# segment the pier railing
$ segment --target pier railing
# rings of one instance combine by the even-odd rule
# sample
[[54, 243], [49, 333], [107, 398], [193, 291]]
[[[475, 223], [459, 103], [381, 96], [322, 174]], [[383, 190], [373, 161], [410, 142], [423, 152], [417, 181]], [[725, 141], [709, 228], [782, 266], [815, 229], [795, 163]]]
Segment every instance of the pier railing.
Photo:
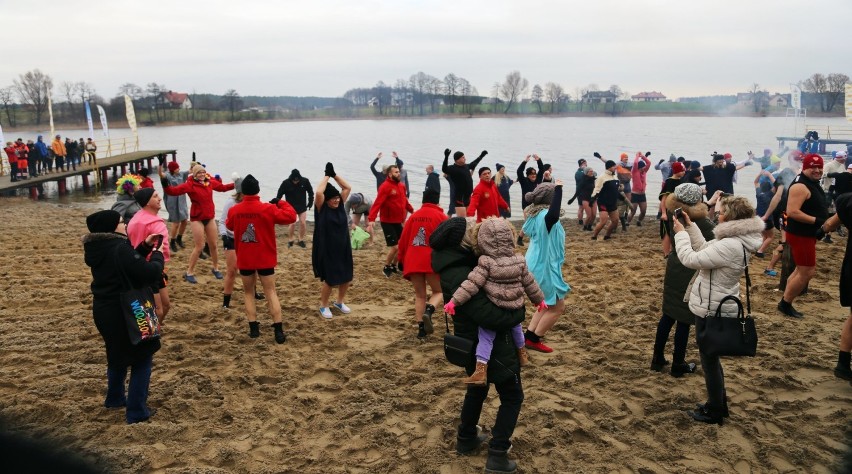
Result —
[[[96, 158], [104, 158], [139, 151], [139, 140], [138, 136], [129, 137], [102, 139], [93, 140], [97, 147]], [[0, 176], [5, 176], [12, 170], [5, 152], [0, 157]], [[80, 151], [82, 157], [87, 155], [84, 149]], [[52, 155], [51, 144], [47, 143], [49, 151]], [[6, 147], [4, 142], [0, 147]], [[32, 152], [29, 156], [32, 157]]]

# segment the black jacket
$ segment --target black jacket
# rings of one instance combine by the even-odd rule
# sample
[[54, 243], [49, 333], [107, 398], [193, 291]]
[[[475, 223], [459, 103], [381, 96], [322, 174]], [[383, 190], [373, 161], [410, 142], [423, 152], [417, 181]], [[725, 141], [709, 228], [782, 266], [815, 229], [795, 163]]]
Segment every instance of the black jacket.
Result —
[[298, 183], [294, 183], [289, 179], [284, 180], [281, 184], [276, 195], [275, 201], [280, 200], [283, 195], [286, 201], [293, 206], [297, 214], [304, 212], [313, 205], [314, 193], [311, 185], [308, 179], [301, 177]]
[[152, 285], [162, 277], [164, 262], [161, 252], [152, 252], [150, 262], [144, 259], [151, 250], [144, 242], [134, 249], [125, 235], [113, 233], [91, 233], [83, 237], [85, 263], [90, 267], [93, 278], [91, 289], [93, 296], [93, 315], [96, 326], [104, 341], [106, 348], [108, 366], [115, 368], [126, 367], [151, 355], [161, 348], [159, 339], [140, 343], [135, 346], [130, 343], [129, 335], [120, 305], [120, 293], [125, 290], [121, 270], [125, 273], [134, 288], [141, 288]]
[[522, 161], [517, 170], [517, 181], [521, 188], [521, 193], [522, 209], [527, 207], [529, 204], [525, 198], [526, 193], [531, 192], [542, 182], [544, 175], [544, 163], [540, 160], [536, 160], [538, 168], [538, 172], [535, 181], [530, 181], [525, 174], [525, 168], [528, 163], [525, 159], [524, 161]]

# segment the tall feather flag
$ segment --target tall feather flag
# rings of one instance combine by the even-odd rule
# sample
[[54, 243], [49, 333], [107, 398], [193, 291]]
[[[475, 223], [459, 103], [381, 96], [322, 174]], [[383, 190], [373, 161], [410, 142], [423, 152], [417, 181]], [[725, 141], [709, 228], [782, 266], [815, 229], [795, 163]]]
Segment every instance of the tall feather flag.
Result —
[[5, 146], [5, 141], [3, 132], [2, 127], [2, 125], [0, 125], [0, 146]]
[[96, 105], [98, 110], [103, 131], [104, 137], [109, 138], [109, 133], [106, 114], [105, 111], [101, 105]]
[[51, 140], [56, 136], [55, 131], [53, 115], [52, 108], [52, 100], [50, 92], [48, 90], [48, 108], [49, 116], [50, 130], [50, 134]]
[[795, 84], [791, 84], [791, 104], [792, 108], [797, 109], [801, 109], [801, 96], [802, 92], [801, 87]]
[[852, 84], [845, 84], [845, 107], [846, 117], [848, 121], [852, 122]]
[[94, 139], [93, 121], [91, 111], [90, 104], [88, 100], [84, 102], [85, 104], [85, 110], [88, 127], [89, 133], [89, 138]]
[[124, 95], [126, 110], [126, 116], [128, 124], [134, 136], [137, 137], [137, 124], [136, 120], [135, 111], [131, 97], [126, 94]]

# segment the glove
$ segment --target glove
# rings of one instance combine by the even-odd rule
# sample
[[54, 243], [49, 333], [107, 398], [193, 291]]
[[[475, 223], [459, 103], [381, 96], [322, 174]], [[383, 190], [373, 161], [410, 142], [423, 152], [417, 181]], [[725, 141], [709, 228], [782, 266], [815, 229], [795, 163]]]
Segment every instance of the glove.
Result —
[[542, 300], [540, 304], [537, 307], [538, 310], [542, 312], [548, 309], [548, 306], [544, 300]]
[[274, 198], [269, 201], [270, 204], [277, 204], [280, 200], [280, 198]]
[[480, 153], [479, 158], [481, 158], [487, 155], [488, 153], [488, 151], [486, 150], [484, 150]]
[[333, 178], [336, 176], [336, 172], [334, 170], [333, 165], [330, 161], [326, 164], [325, 171], [325, 176], [327, 176], [331, 178]]
[[444, 151], [444, 154], [445, 158], [448, 158], [451, 152], [452, 151], [448, 148], [447, 147]]
[[650, 156], [651, 154], [651, 152], [649, 151], [645, 153], [645, 156], [646, 158]]
[[662, 159], [658, 162], [658, 165], [664, 163], [664, 161], [666, 160]]
[[751, 166], [753, 165], [753, 161], [751, 159], [747, 161], [746, 160], [745, 166]]
[[815, 237], [817, 241], [822, 240], [826, 235], [826, 233], [822, 226], [820, 226], [815, 233]]
[[594, 156], [598, 158], [602, 158], [601, 156], [598, 152], [594, 152], [593, 155]]
[[158, 161], [160, 166], [164, 166], [166, 161], [166, 156], [164, 155], [158, 155]]
[[455, 315], [455, 302], [451, 301], [444, 305], [444, 311], [446, 314]]

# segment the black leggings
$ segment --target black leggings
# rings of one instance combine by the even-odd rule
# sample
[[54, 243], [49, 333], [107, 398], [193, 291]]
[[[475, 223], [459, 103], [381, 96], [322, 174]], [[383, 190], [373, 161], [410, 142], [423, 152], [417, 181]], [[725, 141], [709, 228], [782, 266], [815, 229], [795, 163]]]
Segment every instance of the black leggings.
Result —
[[673, 363], [681, 363], [685, 362], [686, 349], [689, 337], [690, 329], [690, 324], [680, 322], [664, 314], [661, 318], [658, 324], [654, 348], [654, 355], [662, 356], [672, 327], [677, 323], [674, 340]]

